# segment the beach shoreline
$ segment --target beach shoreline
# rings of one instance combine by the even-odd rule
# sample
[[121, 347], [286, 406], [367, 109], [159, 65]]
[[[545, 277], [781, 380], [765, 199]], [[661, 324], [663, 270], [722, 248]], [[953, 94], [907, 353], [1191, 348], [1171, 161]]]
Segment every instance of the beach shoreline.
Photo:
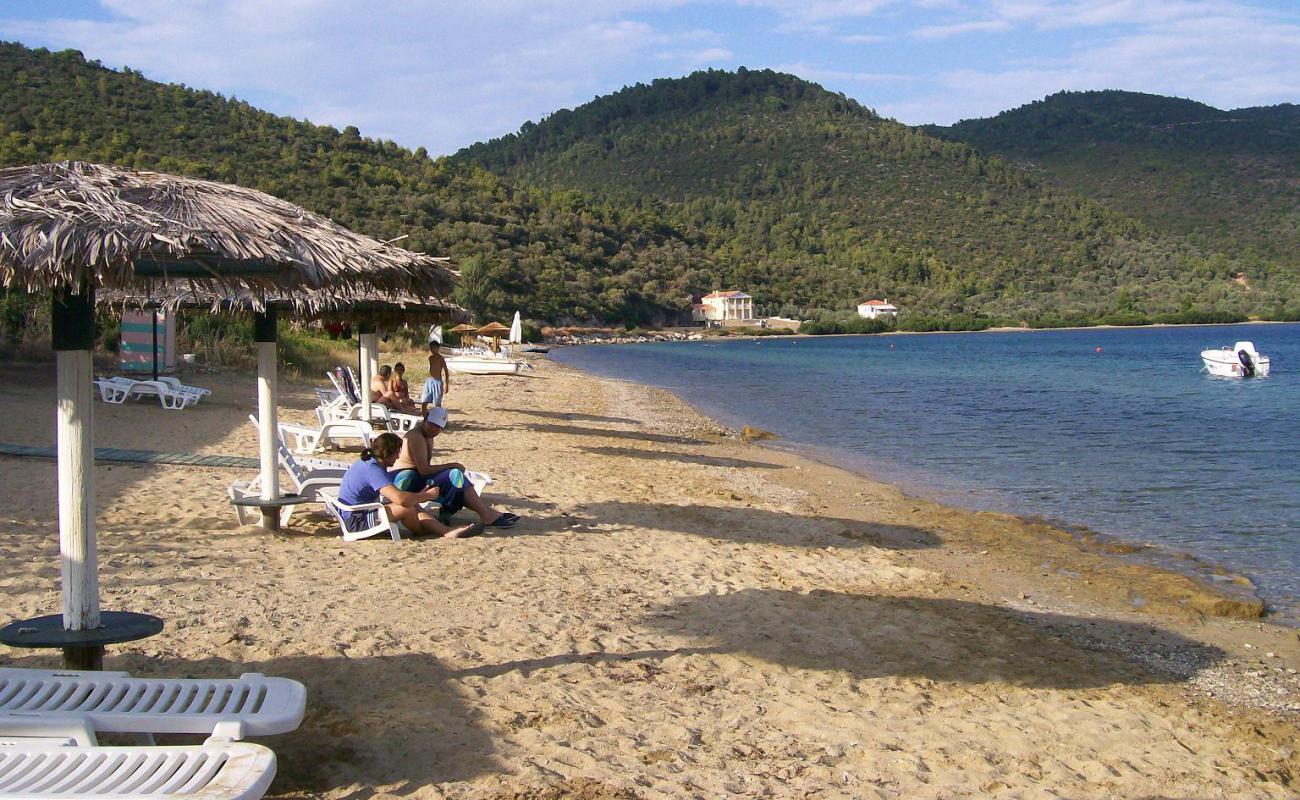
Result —
[[[299, 679], [308, 686], [308, 715], [300, 732], [264, 740], [280, 758], [273, 796], [344, 798], [367, 794], [497, 800], [576, 795], [596, 800], [725, 796], [860, 797], [1045, 796], [1044, 787], [1070, 797], [1220, 796], [1289, 797], [1300, 765], [1293, 743], [1300, 717], [1300, 644], [1293, 629], [1212, 615], [1214, 601], [1189, 583], [1079, 549], [1070, 538], [1023, 519], [938, 506], [840, 468], [735, 438], [667, 391], [601, 378], [542, 359], [530, 376], [453, 376], [440, 454], [493, 475], [488, 500], [525, 517], [515, 529], [466, 540], [340, 541], [337, 526], [319, 513], [302, 513], [281, 534], [236, 524], [224, 491], [240, 470], [103, 463], [95, 469], [103, 607], [154, 613], [167, 621], [161, 636], [109, 649], [105, 667], [149, 675], [230, 675], [252, 670]], [[255, 455], [253, 376], [222, 371], [191, 376], [215, 394], [190, 410], [168, 411], [146, 403], [95, 406], [96, 445]], [[54, 465], [49, 459], [0, 457], [0, 543], [9, 555], [0, 569], [10, 619], [54, 612], [59, 604], [57, 526], [51, 518]], [[0, 375], [6, 441], [33, 446], [53, 444], [53, 374], [38, 367]], [[279, 404], [286, 422], [309, 422], [315, 400], [310, 383], [289, 382]], [[50, 667], [55, 656], [5, 649], [0, 665]]]

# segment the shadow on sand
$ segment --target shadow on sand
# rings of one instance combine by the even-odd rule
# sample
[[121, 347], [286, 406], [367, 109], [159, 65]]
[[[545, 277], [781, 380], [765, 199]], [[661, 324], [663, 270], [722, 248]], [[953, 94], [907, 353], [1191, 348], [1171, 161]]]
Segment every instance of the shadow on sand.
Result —
[[627, 418], [596, 415], [574, 412], [560, 412], [518, 408], [498, 408], [493, 410], [509, 413], [521, 414], [550, 419], [565, 421], [582, 421], [602, 423], [637, 425], [643, 424], [638, 420]]
[[592, 454], [624, 458], [639, 458], [649, 460], [658, 460], [700, 464], [708, 466], [766, 469], [777, 469], [781, 465], [742, 459], [698, 454], [676, 451], [659, 451], [628, 447], [618, 447], [598, 446], [594, 447], [580, 446], [578, 449]]
[[666, 530], [739, 543], [772, 544], [790, 547], [830, 547], [853, 548], [869, 546], [900, 550], [938, 547], [943, 540], [931, 531], [909, 525], [889, 525], [829, 516], [805, 516], [757, 508], [721, 506], [678, 506], [649, 502], [606, 501], [580, 505], [560, 515], [525, 520], [515, 531], [534, 533], [555, 532], [577, 528], [597, 528], [606, 533], [641, 528]]
[[728, 594], [682, 598], [651, 614], [646, 622], [665, 632], [699, 638], [706, 645], [725, 652], [751, 655], [785, 667], [846, 672], [857, 678], [906, 677], [958, 683], [1004, 683], [1029, 688], [1080, 689], [1122, 684], [1171, 683], [1180, 679], [1148, 670], [1118, 653], [1143, 648], [1185, 651], [1199, 667], [1222, 659], [1224, 652], [1145, 624], [1050, 613], [1027, 612], [953, 599], [857, 595], [822, 590], [803, 594], [784, 590], [750, 589]]
[[652, 442], [664, 444], [690, 444], [694, 445], [707, 444], [707, 441], [685, 437], [644, 432], [562, 425], [547, 423], [537, 423], [524, 426], [528, 429], [537, 432], [604, 438], [615, 438], [646, 442]]

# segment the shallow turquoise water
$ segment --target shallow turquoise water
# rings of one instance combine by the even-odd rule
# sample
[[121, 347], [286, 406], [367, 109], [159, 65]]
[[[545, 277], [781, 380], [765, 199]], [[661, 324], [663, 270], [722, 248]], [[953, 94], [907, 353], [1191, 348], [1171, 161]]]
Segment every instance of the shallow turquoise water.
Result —
[[[911, 493], [959, 506], [1031, 515], [1185, 553], [1243, 572], [1256, 580], [1271, 606], [1293, 618], [1300, 607], [1300, 324], [781, 339], [574, 347], [553, 351], [557, 359], [597, 374], [664, 387], [727, 425], [750, 424], [779, 433], [784, 444], [901, 486]], [[1214, 379], [1200, 370], [1199, 350], [1251, 339], [1274, 363], [1269, 379]]]

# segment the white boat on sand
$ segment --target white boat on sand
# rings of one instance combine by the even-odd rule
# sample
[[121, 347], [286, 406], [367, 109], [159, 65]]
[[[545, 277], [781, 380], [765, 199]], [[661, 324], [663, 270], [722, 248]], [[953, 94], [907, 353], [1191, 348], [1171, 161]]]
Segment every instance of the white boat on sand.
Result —
[[1268, 377], [1271, 365], [1269, 357], [1259, 353], [1251, 341], [1239, 341], [1232, 348], [1206, 349], [1201, 352], [1205, 370], [1214, 376], [1227, 377]]
[[445, 358], [448, 369], [453, 372], [480, 375], [501, 375], [518, 374], [526, 369], [532, 368], [524, 362], [499, 356], [487, 355], [453, 355]]

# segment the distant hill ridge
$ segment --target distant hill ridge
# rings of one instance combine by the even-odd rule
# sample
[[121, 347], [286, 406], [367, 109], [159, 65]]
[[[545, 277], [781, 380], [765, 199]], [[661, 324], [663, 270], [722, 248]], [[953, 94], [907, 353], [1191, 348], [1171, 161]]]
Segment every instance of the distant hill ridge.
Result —
[[1194, 101], [1114, 90], [1085, 92], [1063, 92], [987, 119], [966, 120], [949, 127], [925, 126], [926, 131], [952, 141], [960, 141], [1031, 168], [1057, 186], [1092, 197], [1121, 212], [1210, 249], [1240, 256], [1248, 273], [1261, 265], [1295, 271], [1300, 262], [1300, 105], [1288, 104], [1223, 111]]
[[[767, 71], [743, 70], [733, 73], [711, 71], [634, 86], [522, 127], [519, 133], [468, 147], [455, 156], [522, 183], [575, 190], [593, 198], [654, 209], [713, 252], [730, 285], [746, 286], [761, 305], [787, 315], [887, 293], [905, 308], [1024, 319], [1049, 314], [1095, 317], [1113, 312], [1218, 308], [1263, 314], [1296, 303], [1295, 269], [1285, 262], [1210, 250], [1181, 232], [1176, 236], [1136, 215], [1086, 199], [1086, 193], [1058, 184], [1030, 165], [1017, 165], [949, 136], [947, 141], [880, 117], [859, 104], [795, 77]], [[1202, 104], [1168, 98], [1135, 104], [1128, 93], [1104, 93], [1111, 104], [1103, 113], [1082, 107], [1057, 111], [1059, 118], [1119, 119], [1127, 125], [1176, 124], [1226, 119], [1225, 114]], [[1250, 275], [1249, 289], [1228, 280], [1239, 271]]]
[[[443, 159], [335, 128], [279, 117], [213, 93], [150, 81], [134, 71], [111, 71], [73, 51], [56, 53], [0, 43], [0, 165], [79, 158], [234, 182], [271, 192], [382, 239], [406, 235], [403, 246], [456, 258], [465, 273], [455, 299], [485, 318], [506, 318], [517, 309], [538, 320], [656, 325], [686, 319], [691, 298], [718, 288], [741, 288], [754, 296], [759, 312], [806, 318], [832, 310], [846, 314], [862, 298], [887, 295], [908, 313], [939, 320], [957, 315], [1016, 320], [1196, 309], [1272, 314], [1296, 304], [1296, 279], [1272, 261], [1216, 252], [1044, 181], [1042, 174], [888, 120], [853, 101], [792, 76], [767, 71], [705, 72], [628, 88]], [[1246, 285], [1228, 279], [1243, 270]]]

